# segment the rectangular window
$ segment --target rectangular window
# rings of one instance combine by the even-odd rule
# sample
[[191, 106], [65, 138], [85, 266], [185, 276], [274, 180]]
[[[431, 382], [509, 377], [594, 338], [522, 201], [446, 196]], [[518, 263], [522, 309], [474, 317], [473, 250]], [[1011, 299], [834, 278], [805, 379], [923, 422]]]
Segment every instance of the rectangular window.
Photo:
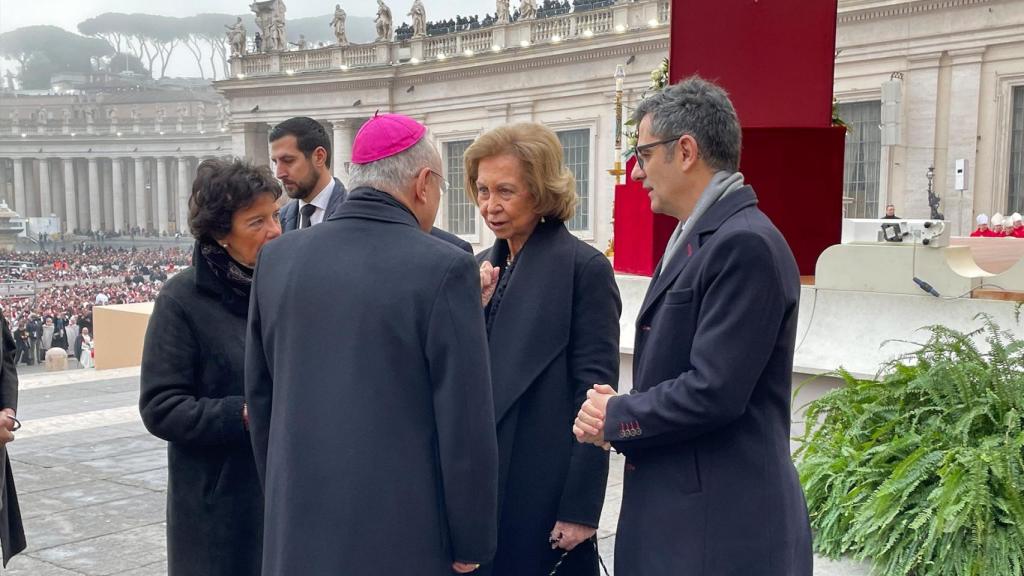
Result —
[[876, 101], [844, 103], [838, 105], [839, 116], [851, 127], [846, 136], [844, 171], [844, 192], [845, 218], [879, 218], [879, 196], [881, 153], [881, 101]]
[[1010, 135], [1011, 141], [1009, 167], [1010, 165], [1009, 184], [1008, 213], [1019, 212], [1024, 212], [1024, 86], [1013, 87], [1012, 106], [1012, 122]]
[[562, 145], [565, 163], [575, 176], [578, 201], [574, 217], [567, 224], [569, 231], [585, 231], [589, 229], [590, 211], [590, 129], [577, 129], [558, 132], [557, 135]]
[[462, 235], [476, 235], [477, 209], [466, 194], [465, 185], [465, 171], [463, 161], [463, 155], [473, 140], [445, 142], [446, 172], [445, 176], [449, 183], [449, 187], [445, 197], [445, 229], [453, 234]]

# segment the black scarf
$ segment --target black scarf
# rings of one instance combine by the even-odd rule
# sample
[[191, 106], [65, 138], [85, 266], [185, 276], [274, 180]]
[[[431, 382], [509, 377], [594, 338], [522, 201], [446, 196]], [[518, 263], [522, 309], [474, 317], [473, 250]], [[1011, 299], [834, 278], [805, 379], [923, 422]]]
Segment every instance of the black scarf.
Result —
[[208, 268], [213, 274], [230, 293], [244, 302], [248, 302], [251, 289], [253, 270], [239, 263], [230, 256], [226, 249], [215, 243], [207, 242], [198, 242], [197, 247], [197, 255], [202, 257]]

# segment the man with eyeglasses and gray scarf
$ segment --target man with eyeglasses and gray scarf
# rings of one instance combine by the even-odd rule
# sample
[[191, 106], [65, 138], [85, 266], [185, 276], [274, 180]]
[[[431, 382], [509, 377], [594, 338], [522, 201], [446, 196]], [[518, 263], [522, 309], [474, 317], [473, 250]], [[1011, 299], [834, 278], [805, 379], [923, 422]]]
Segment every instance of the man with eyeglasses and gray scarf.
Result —
[[641, 102], [633, 117], [640, 129], [632, 178], [642, 183], [650, 198], [652, 211], [680, 220], [654, 275], [636, 321], [633, 392], [619, 396], [607, 386], [594, 386], [573, 425], [578, 440], [616, 449], [626, 456], [622, 502], [616, 542], [616, 573], [637, 575], [686, 574], [784, 576], [812, 575], [811, 535], [804, 496], [790, 456], [791, 378], [800, 288], [798, 268], [786, 241], [758, 206], [757, 196], [738, 170], [742, 128], [725, 90], [698, 77], [690, 77]]

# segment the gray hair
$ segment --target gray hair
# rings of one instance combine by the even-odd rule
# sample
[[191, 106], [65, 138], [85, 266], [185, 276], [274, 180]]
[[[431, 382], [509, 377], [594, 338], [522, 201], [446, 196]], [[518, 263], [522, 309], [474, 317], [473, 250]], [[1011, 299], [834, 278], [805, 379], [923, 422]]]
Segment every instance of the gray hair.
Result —
[[415, 145], [397, 154], [364, 164], [352, 163], [349, 170], [349, 190], [361, 187], [372, 187], [385, 192], [394, 193], [404, 192], [410, 180], [414, 178], [424, 167], [430, 167], [440, 163], [440, 157], [427, 133]]
[[658, 139], [662, 139], [690, 135], [697, 143], [699, 153], [709, 167], [715, 170], [738, 171], [742, 139], [739, 121], [734, 108], [725, 91], [715, 84], [694, 75], [667, 87], [662, 91], [643, 100], [634, 112], [633, 118], [637, 127], [645, 116], [651, 115], [651, 134]]

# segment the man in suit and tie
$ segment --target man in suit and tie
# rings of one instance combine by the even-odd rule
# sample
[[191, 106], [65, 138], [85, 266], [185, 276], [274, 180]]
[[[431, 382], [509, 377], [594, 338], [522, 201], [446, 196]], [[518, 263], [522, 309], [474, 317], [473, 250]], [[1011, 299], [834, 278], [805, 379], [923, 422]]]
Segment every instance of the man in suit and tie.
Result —
[[312, 118], [304, 117], [294, 117], [279, 124], [270, 131], [271, 161], [275, 169], [275, 175], [282, 183], [287, 194], [292, 200], [283, 207], [280, 214], [282, 231], [286, 233], [293, 230], [308, 228], [324, 221], [345, 199], [347, 193], [342, 183], [331, 175], [332, 152], [330, 138], [321, 124]]
[[791, 381], [800, 285], [797, 265], [783, 237], [757, 205], [757, 196], [738, 171], [741, 143], [741, 127], [728, 96], [720, 87], [693, 76], [641, 102], [633, 116], [640, 129], [632, 178], [642, 182], [651, 200], [652, 211], [675, 217], [681, 222], [670, 239], [637, 318], [634, 359], [634, 390], [622, 396], [607, 386], [594, 386], [579, 413], [573, 430], [579, 440], [612, 447], [626, 456], [622, 502], [616, 544], [616, 572], [636, 576], [695, 574], [722, 576], [811, 576], [812, 568], [811, 536], [805, 501], [790, 455]]

